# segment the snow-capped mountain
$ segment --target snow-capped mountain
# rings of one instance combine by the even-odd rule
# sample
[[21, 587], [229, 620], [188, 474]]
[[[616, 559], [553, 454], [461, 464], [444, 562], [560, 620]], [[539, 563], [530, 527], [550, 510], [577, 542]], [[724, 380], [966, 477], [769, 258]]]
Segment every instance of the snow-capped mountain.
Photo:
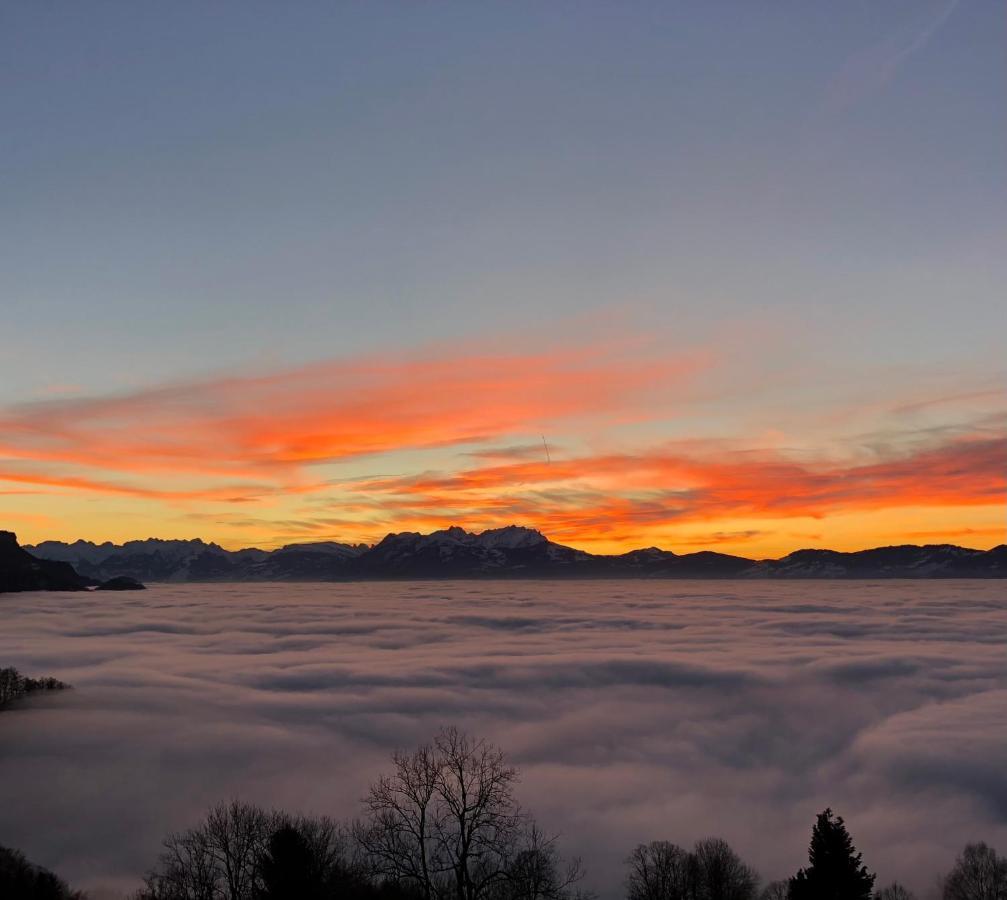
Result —
[[232, 552], [201, 540], [162, 540], [130, 541], [123, 545], [49, 541], [24, 548], [37, 557], [70, 563], [83, 578], [101, 581], [125, 575], [144, 582], [279, 581], [317, 581], [362, 579], [449, 578], [859, 578], [1007, 577], [1007, 545], [984, 551], [946, 545], [884, 547], [851, 553], [820, 549], [800, 550], [776, 560], [756, 560], [708, 551], [683, 554], [652, 547], [617, 555], [590, 554], [552, 541], [535, 529], [513, 525], [473, 534], [456, 525], [428, 534], [412, 532], [392, 533], [373, 546], [328, 541], [288, 545], [273, 551], [251, 548]]
[[489, 530], [476, 535], [458, 527], [453, 527], [426, 535], [409, 532], [388, 535], [379, 543], [356, 559], [350, 568], [373, 577], [472, 577], [476, 576], [521, 577], [546, 576], [559, 573], [570, 574], [573, 567], [589, 563], [594, 557], [581, 551], [551, 542], [536, 530], [514, 526]]
[[828, 550], [805, 549], [794, 552], [780, 559], [760, 562], [754, 574], [778, 578], [922, 578], [947, 577], [1007, 577], [1007, 545], [1001, 545], [988, 551], [981, 551], [950, 545], [900, 545], [847, 553]]

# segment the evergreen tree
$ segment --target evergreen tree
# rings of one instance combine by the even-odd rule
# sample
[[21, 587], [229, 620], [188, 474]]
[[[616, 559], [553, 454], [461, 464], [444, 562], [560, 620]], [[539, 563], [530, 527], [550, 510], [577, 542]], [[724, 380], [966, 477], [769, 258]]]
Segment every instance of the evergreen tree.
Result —
[[789, 882], [789, 900], [870, 900], [875, 877], [862, 863], [862, 854], [857, 852], [841, 817], [833, 816], [831, 809], [827, 809], [817, 816], [809, 849], [809, 867], [800, 870]]
[[260, 861], [262, 885], [260, 897], [264, 900], [320, 900], [325, 892], [325, 883], [313, 850], [302, 834], [294, 827], [286, 824], [271, 835], [266, 852]]

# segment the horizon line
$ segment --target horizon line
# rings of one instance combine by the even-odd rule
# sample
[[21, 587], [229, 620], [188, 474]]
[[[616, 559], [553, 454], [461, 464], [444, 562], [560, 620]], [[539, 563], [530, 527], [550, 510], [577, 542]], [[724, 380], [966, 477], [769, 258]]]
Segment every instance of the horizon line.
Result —
[[215, 541], [208, 541], [200, 536], [188, 538], [165, 538], [152, 536], [133, 538], [119, 542], [108, 540], [99, 542], [79, 537], [73, 540], [50, 538], [21, 546], [35, 548], [46, 543], [60, 543], [68, 546], [77, 543], [86, 543], [96, 547], [109, 544], [115, 547], [122, 547], [129, 543], [141, 543], [149, 541], [189, 543], [200, 542], [207, 546], [214, 546], [231, 553], [253, 550], [272, 553], [289, 547], [308, 546], [331, 543], [354, 547], [364, 546], [371, 550], [388, 537], [407, 534], [415, 534], [426, 537], [455, 528], [476, 537], [488, 532], [495, 532], [510, 528], [532, 531], [542, 536], [546, 541], [597, 557], [616, 557], [645, 550], [652, 550], [684, 556], [700, 553], [712, 553], [755, 561], [781, 559], [801, 551], [817, 551], [850, 554], [899, 547], [953, 547], [978, 553], [985, 553], [1007, 544], [1007, 537], [985, 548], [947, 542], [869, 544], [850, 550], [836, 550], [828, 546], [798, 546], [777, 556], [747, 556], [704, 547], [693, 550], [681, 551], [655, 545], [646, 545], [615, 553], [599, 553], [570, 544], [554, 541], [542, 530], [529, 526], [511, 524], [470, 532], [465, 526], [453, 525], [427, 532], [408, 530], [386, 532], [382, 537], [371, 541], [354, 542], [332, 538], [325, 538], [264, 545], [231, 546]]

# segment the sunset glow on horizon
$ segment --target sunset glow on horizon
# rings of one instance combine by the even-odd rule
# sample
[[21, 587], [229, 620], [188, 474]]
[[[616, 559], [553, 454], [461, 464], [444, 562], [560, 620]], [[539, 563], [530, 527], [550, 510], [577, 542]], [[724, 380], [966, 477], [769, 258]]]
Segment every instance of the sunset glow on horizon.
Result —
[[[652, 545], [683, 552], [704, 548], [751, 556], [777, 556], [806, 545], [855, 550], [884, 544], [957, 542], [984, 549], [1002, 542], [1007, 443], [997, 390], [958, 384], [959, 395], [939, 400], [900, 395], [876, 404], [798, 411], [796, 386], [752, 383], [744, 354], [673, 350], [652, 338], [555, 344], [550, 352], [450, 352], [443, 348], [359, 357], [253, 374], [235, 374], [106, 395], [51, 398], [8, 408], [0, 419], [4, 511], [24, 541], [202, 537], [230, 549], [324, 540], [373, 543], [389, 531], [431, 531], [457, 524], [476, 531], [515, 523], [537, 528], [555, 541], [596, 552], [617, 552]], [[786, 413], [754, 415], [749, 398], [753, 388], [793, 400]]]

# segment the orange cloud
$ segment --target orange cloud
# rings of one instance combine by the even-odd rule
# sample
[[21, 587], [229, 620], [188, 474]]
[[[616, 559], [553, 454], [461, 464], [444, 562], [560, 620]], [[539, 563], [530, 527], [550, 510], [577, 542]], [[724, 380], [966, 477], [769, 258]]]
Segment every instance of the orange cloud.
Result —
[[[263, 478], [289, 489], [303, 481], [303, 466], [413, 448], [426, 448], [484, 441], [579, 417], [640, 411], [705, 364], [704, 355], [618, 357], [604, 346], [532, 354], [481, 354], [473, 352], [403, 361], [377, 357], [312, 365], [268, 375], [222, 378], [147, 390], [121, 396], [71, 399], [28, 404], [0, 415], [0, 455], [37, 464], [84, 466], [118, 472], [224, 478]], [[99, 491], [103, 483], [82, 479], [79, 488]], [[114, 494], [127, 488], [105, 485]]]
[[583, 456], [549, 463], [543, 460], [479, 467], [452, 474], [376, 479], [343, 486], [355, 496], [369, 496], [375, 508], [414, 525], [437, 527], [461, 516], [489, 527], [513, 520], [530, 521], [557, 538], [579, 544], [612, 534], [638, 539], [657, 526], [754, 518], [822, 517], [836, 512], [881, 510], [900, 507], [983, 506], [1001, 503], [1007, 494], [1007, 438], [980, 436], [956, 439], [934, 447], [875, 462], [838, 464], [824, 461], [798, 461], [777, 453], [719, 450], [712, 444], [703, 455], [664, 448], [641, 454]]
[[[295, 492], [297, 488], [283, 489], [268, 485], [238, 485], [185, 489], [157, 489], [105, 480], [63, 474], [43, 473], [12, 469], [0, 469], [0, 481], [42, 487], [129, 497], [169, 501], [186, 500], [237, 503], [248, 502], [277, 494], [281, 490], [285, 493]], [[37, 495], [42, 492], [8, 492], [3, 494], [32, 494]]]
[[[899, 426], [859, 438], [855, 445], [834, 439], [828, 453], [788, 450], [789, 435], [776, 429], [769, 437], [775, 450], [755, 448], [751, 438], [679, 440], [628, 453], [624, 448], [638, 423], [664, 420], [700, 395], [691, 381], [710, 364], [711, 353], [674, 355], [645, 344], [612, 343], [540, 352], [480, 352], [479, 347], [406, 359], [377, 356], [309, 365], [264, 375], [207, 379], [114, 396], [59, 398], [0, 411], [0, 482], [13, 486], [23, 514], [56, 507], [52, 497], [76, 494], [102, 498], [105, 520], [130, 501], [156, 529], [161, 504], [182, 505], [173, 523], [198, 522], [247, 536], [267, 544], [310, 536], [355, 540], [373, 539], [392, 529], [425, 530], [458, 523], [481, 528], [516, 522], [535, 525], [555, 539], [578, 545], [631, 546], [659, 542], [673, 530], [685, 546], [765, 544], [769, 522], [918, 507], [966, 509], [1004, 504], [1007, 451], [1003, 416], [988, 410], [989, 391], [960, 392], [940, 405], [978, 405], [953, 425], [907, 419], [934, 406], [917, 402], [894, 407]], [[332, 481], [319, 465], [405, 451], [459, 446], [462, 469]], [[692, 422], [714, 421], [711, 378], [703, 379], [703, 403], [692, 403]], [[990, 534], [988, 510], [968, 521], [959, 513], [953, 527], [966, 534]], [[605, 434], [601, 441], [618, 452], [578, 451], [588, 434]], [[222, 504], [241, 504], [241, 514], [213, 512]], [[550, 435], [548, 452], [537, 436], [544, 431]]]

